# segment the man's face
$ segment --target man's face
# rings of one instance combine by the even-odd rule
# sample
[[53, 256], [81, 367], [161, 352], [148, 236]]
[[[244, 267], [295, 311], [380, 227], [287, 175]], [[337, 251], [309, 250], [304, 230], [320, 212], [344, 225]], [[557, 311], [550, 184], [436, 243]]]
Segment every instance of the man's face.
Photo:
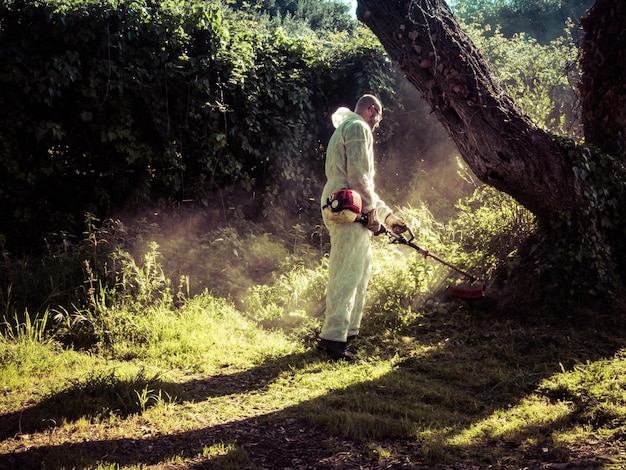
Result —
[[383, 118], [382, 113], [382, 108], [377, 104], [372, 104], [368, 109], [369, 116], [367, 121], [371, 129], [374, 130], [378, 127]]

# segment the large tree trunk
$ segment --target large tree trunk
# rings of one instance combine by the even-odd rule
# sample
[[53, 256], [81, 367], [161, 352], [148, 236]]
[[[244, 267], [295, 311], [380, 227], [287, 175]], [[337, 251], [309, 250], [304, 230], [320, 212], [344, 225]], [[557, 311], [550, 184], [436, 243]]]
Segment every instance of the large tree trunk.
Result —
[[552, 137], [532, 123], [495, 81], [487, 63], [468, 37], [460, 28], [446, 4], [441, 0], [358, 0], [357, 17], [375, 33], [390, 56], [405, 73], [409, 81], [421, 92], [457, 146], [464, 160], [480, 180], [510, 195], [541, 219], [550, 221], [556, 213], [577, 207], [580, 201], [581, 191], [571, 167]]
[[606, 153], [626, 159], [626, 28], [626, 1], [598, 0], [589, 13], [581, 22], [585, 32], [583, 47], [582, 69], [583, 73], [580, 88], [583, 110], [582, 116], [586, 141], [594, 144]]

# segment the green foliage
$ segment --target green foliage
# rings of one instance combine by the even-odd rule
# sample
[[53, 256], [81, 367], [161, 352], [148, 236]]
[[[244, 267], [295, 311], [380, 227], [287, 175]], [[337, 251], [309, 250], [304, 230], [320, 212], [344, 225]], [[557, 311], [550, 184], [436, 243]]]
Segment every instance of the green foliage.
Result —
[[56, 335], [59, 341], [68, 347], [79, 349], [101, 348], [103, 350], [111, 348], [116, 341], [123, 337], [139, 337], [138, 330], [134, 316], [128, 312], [117, 308], [93, 310], [85, 308], [81, 309], [73, 305], [68, 309], [59, 306], [55, 311], [54, 318]]
[[[0, 324], [0, 342], [17, 344], [24, 354], [34, 344], [51, 342], [55, 339], [48, 333], [49, 314], [47, 311], [42, 314], [37, 314], [33, 320], [26, 310], [23, 315], [23, 321], [17, 313], [13, 318], [5, 318]], [[9, 357], [3, 357], [3, 362], [8, 361]]]
[[201, 62], [187, 60], [187, 52], [203, 57], [216, 57], [223, 33], [219, 11], [209, 5], [186, 8], [185, 2], [166, 1], [150, 7], [146, 2], [50, 2], [4, 5], [1, 12], [2, 32], [2, 114], [0, 118], [5, 129], [6, 172], [2, 181], [2, 196], [11, 211], [3, 215], [14, 222], [36, 230], [68, 230], [83, 211], [106, 212], [131, 197], [144, 201], [150, 188], [164, 186], [176, 191], [180, 186], [181, 159], [175, 148], [183, 130], [171, 116], [180, 116], [181, 97], [189, 97], [189, 75], [180, 71], [192, 61], [187, 71], [193, 77]]
[[561, 243], [555, 255], [564, 258], [563, 264], [573, 292], [579, 291], [593, 295], [617, 294], [623, 281], [623, 276], [618, 267], [626, 261], [626, 250], [624, 225], [622, 208], [626, 202], [626, 168], [623, 162], [594, 148], [584, 145], [579, 145], [567, 139], [555, 138], [571, 163], [572, 169], [581, 188], [584, 204], [576, 214], [567, 213], [560, 219], [555, 219], [547, 234], [560, 233]]
[[456, 239], [460, 246], [459, 257], [480, 271], [486, 274], [507, 262], [515, 254], [524, 241], [534, 233], [537, 227], [535, 217], [527, 210], [506, 194], [498, 191], [487, 185], [480, 185], [471, 196], [458, 201], [457, 206], [459, 214], [452, 223], [453, 230], [457, 233]]
[[399, 253], [390, 247], [384, 247], [376, 254], [372, 279], [368, 291], [368, 298], [363, 331], [364, 336], [373, 334], [377, 331], [389, 330], [403, 333], [415, 318], [412, 308], [415, 299], [424, 294], [427, 283], [427, 272], [422, 259], [418, 260], [409, 253]]
[[[171, 282], [166, 276], [161, 265], [161, 255], [158, 244], [153, 241], [148, 244], [148, 248], [144, 256], [142, 265], [137, 265], [133, 257], [127, 252], [117, 250], [112, 254], [111, 259], [114, 264], [121, 268], [116, 277], [116, 288], [132, 299], [131, 304], [139, 304], [141, 309], [155, 304], [167, 308], [171, 306], [173, 301], [170, 286]], [[94, 292], [91, 301], [92, 305], [97, 305]], [[89, 290], [93, 292], [93, 287]]]
[[571, 21], [576, 21], [594, 4], [593, 0], [457, 0], [452, 2], [454, 11], [463, 21], [470, 22], [479, 19], [480, 23], [490, 25], [494, 28], [498, 24], [506, 37], [510, 37], [520, 32], [525, 32], [543, 44], [548, 43], [563, 35], [566, 25], [571, 28]]
[[173, 300], [169, 289], [170, 282], [163, 272], [160, 262], [157, 243], [152, 242], [141, 266], [136, 264], [130, 253], [115, 248], [108, 259], [102, 260], [117, 267], [118, 271], [108, 271], [107, 275], [114, 283], [107, 286], [106, 281], [96, 279], [89, 262], [85, 260], [86, 290], [83, 300], [87, 304], [82, 307], [72, 303], [69, 309], [61, 305], [55, 308], [54, 320], [56, 324], [55, 330], [59, 340], [74, 347], [87, 348], [97, 345], [106, 348], [110, 348], [123, 337], [140, 341], [146, 338], [148, 333], [137, 320], [136, 315], [152, 307], [167, 309], [171, 307]]
[[234, 187], [242, 188], [250, 201], [257, 197], [263, 206], [292, 215], [315, 208], [319, 190], [323, 155], [320, 142], [325, 142], [330, 129], [326, 113], [340, 104], [352, 106], [359, 94], [374, 90], [392, 96], [383, 49], [371, 34], [342, 35], [342, 47], [310, 37], [293, 38], [244, 15], [231, 13], [216, 3], [191, 0], [156, 2], [136, 1], [49, 1], [33, 3], [13, 2], [0, 6], [1, 35], [0, 50], [0, 125], [3, 130], [0, 182], [0, 218], [8, 223], [2, 227], [7, 246], [16, 251], [35, 246], [44, 234], [54, 231], [75, 232], [85, 211], [106, 217], [119, 208], [142, 203], [165, 204], [191, 200], [208, 206], [216, 193], [223, 197]]
[[569, 136], [577, 140], [582, 138], [583, 132], [578, 110], [577, 86], [580, 74], [578, 63], [578, 49], [571, 39], [559, 37], [544, 45], [524, 33], [517, 33], [507, 38], [498, 25], [494, 28], [473, 23], [463, 27], [490, 64], [495, 75], [505, 90], [536, 124], [556, 134]]
[[261, 284], [252, 287], [244, 299], [244, 308], [248, 315], [256, 321], [269, 328], [282, 327], [314, 328], [320, 319], [323, 309], [327, 279], [327, 270], [326, 259], [316, 269], [308, 269], [303, 266], [284, 266], [284, 272], [276, 276], [271, 285]]
[[[49, 245], [47, 255], [42, 257], [34, 272], [29, 269], [30, 261], [16, 262], [10, 257], [5, 257], [5, 271], [8, 295], [2, 298], [5, 319], [22, 311], [31, 309], [36, 318], [42, 311], [47, 319], [49, 311], [54, 322], [43, 321], [43, 328], [47, 330], [54, 329], [60, 341], [79, 347], [90, 347], [96, 344], [108, 348], [121, 337], [146, 337], [135, 320], [135, 314], [151, 307], [171, 308], [175, 300], [171, 290], [171, 282], [162, 269], [158, 244], [151, 242], [143, 243], [138, 229], [131, 231], [118, 220], [109, 219], [101, 223], [88, 214], [83, 239], [76, 243], [65, 236], [57, 244]], [[144, 250], [142, 263], [137, 263], [128, 250]], [[176, 296], [180, 299], [184, 296], [180, 285]], [[40, 284], [42, 278], [47, 280], [46, 284]], [[27, 312], [27, 321], [31, 321]]]
[[291, 32], [296, 32], [304, 27], [310, 32], [312, 30], [318, 33], [337, 31], [348, 31], [353, 32], [356, 26], [356, 21], [349, 15], [349, 7], [346, 3], [334, 1], [306, 0], [259, 0], [255, 1], [239, 0], [234, 0], [226, 3], [240, 10], [257, 14], [262, 18], [266, 14], [273, 24], [277, 24]]

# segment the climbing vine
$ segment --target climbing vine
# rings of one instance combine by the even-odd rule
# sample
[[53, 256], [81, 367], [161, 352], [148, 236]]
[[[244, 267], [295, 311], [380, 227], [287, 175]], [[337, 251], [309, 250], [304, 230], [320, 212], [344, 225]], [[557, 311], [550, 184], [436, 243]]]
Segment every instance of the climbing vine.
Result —
[[620, 268], [626, 260], [626, 250], [623, 208], [626, 201], [626, 166], [616, 158], [587, 145], [579, 145], [568, 139], [557, 137], [555, 138], [572, 165], [572, 169], [581, 188], [584, 204], [576, 214], [568, 212], [555, 219], [544, 235], [543, 245], [555, 248], [538, 268], [543, 275], [549, 270], [557, 268], [554, 273], [565, 277], [558, 281], [559, 285], [569, 285], [572, 294], [594, 295], [615, 293], [622, 282]]
[[104, 217], [120, 209], [143, 204], [173, 206], [188, 202], [205, 205], [213, 198], [225, 198], [236, 190], [255, 204], [253, 213], [260, 216], [267, 207], [290, 213], [316, 208], [323, 168], [323, 144], [329, 131], [328, 111], [340, 105], [352, 105], [360, 93], [371, 91], [373, 86], [390, 96], [389, 64], [373, 36], [361, 30], [351, 36], [291, 37], [272, 25], [227, 9], [221, 3], [196, 0], [53, 0], [30, 2], [17, 0], [0, 4], [0, 126], [2, 130], [0, 172], [0, 217], [6, 242], [10, 246], [37, 244], [48, 232], [80, 232], [84, 211]]

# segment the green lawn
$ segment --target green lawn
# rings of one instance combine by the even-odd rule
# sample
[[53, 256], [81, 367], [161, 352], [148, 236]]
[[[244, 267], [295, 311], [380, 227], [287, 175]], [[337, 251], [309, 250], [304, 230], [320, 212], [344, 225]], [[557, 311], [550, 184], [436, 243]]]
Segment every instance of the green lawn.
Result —
[[[623, 440], [626, 429], [626, 357], [623, 347], [624, 329], [619, 319], [579, 318], [567, 322], [546, 318], [515, 319], [495, 316], [481, 306], [443, 299], [433, 302], [400, 327], [364, 337], [355, 344], [362, 359], [355, 364], [330, 363], [313, 347], [312, 338], [288, 329], [266, 329], [237, 310], [231, 303], [203, 294], [175, 311], [153, 308], [137, 318], [140, 339], [115, 342], [109, 349], [83, 351], [68, 349], [46, 336], [36, 321], [11, 330], [1, 338], [0, 399], [0, 468], [414, 468], [567, 468], [559, 465], [576, 463], [581, 468], [626, 468]], [[371, 332], [375, 317], [365, 319], [364, 329]]]

